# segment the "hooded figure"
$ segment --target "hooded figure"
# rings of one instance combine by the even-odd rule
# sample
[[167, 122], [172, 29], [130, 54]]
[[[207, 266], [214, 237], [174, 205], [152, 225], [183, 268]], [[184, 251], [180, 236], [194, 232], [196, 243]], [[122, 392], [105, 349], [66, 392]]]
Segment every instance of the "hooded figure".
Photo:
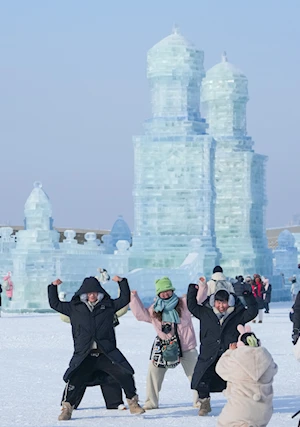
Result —
[[224, 393], [228, 400], [219, 417], [217, 427], [266, 427], [272, 417], [273, 409], [272, 403], [273, 399], [273, 378], [277, 372], [277, 366], [274, 362], [270, 353], [263, 347], [261, 347], [259, 341], [249, 328], [239, 325], [238, 329], [242, 334], [239, 338], [238, 344], [233, 346], [222, 355], [216, 366], [216, 371], [221, 378], [227, 382], [227, 387]]
[[75, 294], [70, 302], [63, 302], [58, 299], [57, 286], [62, 283], [59, 279], [48, 286], [48, 294], [50, 307], [59, 312], [69, 317], [71, 322], [74, 345], [74, 353], [67, 370], [64, 375], [64, 379], [67, 384], [61, 413], [59, 420], [70, 420], [77, 397], [88, 384], [103, 384], [103, 379], [109, 375], [119, 383], [125, 392], [131, 413], [143, 413], [144, 411], [138, 404], [138, 398], [133, 377], [134, 371], [124, 356], [117, 348], [113, 321], [115, 313], [129, 303], [130, 292], [127, 280], [116, 276], [112, 279], [120, 284], [120, 297], [113, 300], [102, 287], [97, 279], [93, 277], [85, 278], [80, 288]]

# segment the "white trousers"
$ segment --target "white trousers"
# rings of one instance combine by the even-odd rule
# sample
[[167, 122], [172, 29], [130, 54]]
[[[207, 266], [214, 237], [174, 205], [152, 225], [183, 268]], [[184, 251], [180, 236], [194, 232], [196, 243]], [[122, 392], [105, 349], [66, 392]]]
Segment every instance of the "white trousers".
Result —
[[[167, 370], [173, 371], [179, 368], [177, 367], [173, 369], [158, 368], [153, 365], [152, 361], [150, 361], [148, 369], [146, 389], [146, 400], [144, 406], [149, 409], [153, 409], [158, 408], [159, 393], [161, 389], [163, 381], [165, 375]], [[192, 349], [184, 352], [180, 360], [185, 373], [190, 383], [193, 375], [195, 366], [197, 362], [198, 357], [198, 353], [196, 349]], [[198, 395], [197, 391], [193, 391], [193, 405], [197, 406], [198, 399]]]
[[[263, 317], [264, 309], [259, 309], [258, 312], [258, 319], [261, 323], [263, 321]], [[257, 316], [254, 320], [253, 318], [253, 322], [255, 322], [257, 320]]]

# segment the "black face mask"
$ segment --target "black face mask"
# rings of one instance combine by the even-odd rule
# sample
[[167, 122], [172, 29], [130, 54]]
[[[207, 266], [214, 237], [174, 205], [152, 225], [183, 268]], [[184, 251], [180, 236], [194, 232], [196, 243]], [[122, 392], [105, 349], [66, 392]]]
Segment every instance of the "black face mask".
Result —
[[172, 324], [166, 323], [168, 324], [163, 324], [162, 327], [162, 332], [166, 334], [170, 333], [172, 329]]

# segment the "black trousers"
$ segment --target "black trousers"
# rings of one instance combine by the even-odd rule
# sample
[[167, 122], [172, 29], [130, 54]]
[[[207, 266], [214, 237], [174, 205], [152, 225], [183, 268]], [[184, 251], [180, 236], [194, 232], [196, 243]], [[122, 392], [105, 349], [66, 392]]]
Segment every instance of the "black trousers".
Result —
[[205, 372], [197, 388], [198, 394], [200, 399], [208, 398], [210, 396], [210, 392], [220, 391], [218, 392], [220, 392], [226, 388], [226, 382], [216, 373], [215, 368], [219, 358], [212, 364], [208, 368]]
[[265, 311], [268, 313], [269, 311], [269, 303], [268, 302], [264, 302]]
[[74, 407], [78, 401], [78, 397], [82, 397], [86, 388], [87, 384], [93, 382], [93, 378], [98, 371], [103, 371], [109, 375], [121, 386], [125, 393], [126, 397], [130, 399], [136, 395], [136, 390], [133, 375], [117, 364], [115, 364], [104, 354], [97, 354], [97, 356], [89, 355], [86, 358], [79, 367], [73, 374], [67, 384], [64, 391], [63, 401], [68, 402]]
[[[111, 379], [111, 381], [105, 384], [100, 385], [100, 386], [105, 403], [107, 409], [118, 409], [118, 405], [124, 404], [122, 393], [122, 389], [118, 382]], [[78, 392], [74, 405], [75, 409], [78, 408], [82, 400], [86, 390], [86, 386]], [[65, 388], [62, 396], [61, 403], [63, 402], [65, 394]]]

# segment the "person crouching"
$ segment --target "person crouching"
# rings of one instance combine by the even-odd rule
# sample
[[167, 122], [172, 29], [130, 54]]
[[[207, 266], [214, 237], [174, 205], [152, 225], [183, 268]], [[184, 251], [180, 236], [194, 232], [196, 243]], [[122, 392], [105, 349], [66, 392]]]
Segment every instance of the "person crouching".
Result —
[[102, 287], [96, 278], [90, 277], [85, 278], [81, 286], [69, 303], [58, 300], [57, 286], [63, 282], [58, 279], [48, 286], [48, 295], [50, 307], [59, 312], [69, 317], [71, 322], [74, 345], [74, 353], [64, 377], [67, 386], [62, 404], [62, 411], [58, 420], [69, 420], [78, 397], [89, 383], [101, 384], [103, 373], [110, 376], [119, 383], [125, 393], [131, 414], [140, 414], [146, 411], [139, 406], [133, 374], [134, 370], [116, 346], [116, 340], [113, 322], [115, 313], [129, 303], [130, 297], [130, 290], [126, 279], [115, 276], [112, 280], [119, 284], [120, 292], [119, 298], [112, 299]]
[[227, 381], [227, 387], [224, 393], [228, 400], [219, 417], [217, 427], [263, 427], [267, 426], [272, 416], [273, 410], [272, 402], [273, 400], [273, 389], [272, 385], [273, 379], [278, 369], [271, 355], [266, 348], [260, 346], [260, 342], [248, 326], [244, 327], [239, 324], [238, 329], [241, 334], [237, 343], [232, 343], [229, 348], [222, 356], [219, 360], [216, 366], [216, 373], [225, 381]]
[[199, 416], [204, 416], [211, 412], [210, 397], [210, 392], [222, 392], [226, 387], [226, 383], [215, 371], [216, 363], [232, 342], [236, 342], [238, 338], [237, 326], [248, 322], [257, 316], [258, 311], [257, 304], [251, 292], [244, 294], [247, 306], [246, 308], [235, 295], [231, 294], [225, 289], [219, 290], [198, 305], [197, 294], [201, 286], [200, 281], [198, 285], [194, 284], [190, 284], [188, 289], [187, 300], [188, 308], [193, 315], [200, 320], [201, 324], [200, 333], [200, 352], [192, 379], [192, 388], [198, 391], [200, 403]]

